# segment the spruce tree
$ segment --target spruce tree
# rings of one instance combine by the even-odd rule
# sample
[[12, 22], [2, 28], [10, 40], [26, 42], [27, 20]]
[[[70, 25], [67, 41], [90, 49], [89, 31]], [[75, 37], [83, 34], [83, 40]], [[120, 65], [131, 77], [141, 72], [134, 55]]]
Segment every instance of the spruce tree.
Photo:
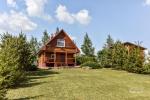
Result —
[[4, 83], [5, 80], [4, 77], [3, 78], [0, 74], [0, 100], [5, 100], [6, 98], [6, 94], [7, 90]]
[[58, 27], [56, 29], [56, 33], [57, 35], [60, 31]]
[[115, 42], [112, 48], [112, 63], [113, 65], [111, 66], [117, 69], [124, 69], [127, 68], [125, 67], [129, 65], [127, 65], [128, 61], [128, 52], [126, 48], [124, 46], [122, 42], [118, 40], [118, 41]]
[[85, 34], [83, 45], [82, 44], [81, 49], [85, 56], [94, 56], [94, 52], [95, 48], [92, 46], [92, 42], [89, 37], [87, 33], [86, 32], [86, 36]]
[[23, 82], [25, 76], [24, 75], [25, 71], [31, 64], [30, 58], [31, 52], [29, 48], [29, 44], [28, 43], [25, 35], [21, 33], [19, 36], [13, 36], [9, 34], [6, 34], [2, 35], [0, 45], [0, 73], [0, 77], [2, 77], [7, 80], [4, 80], [3, 83], [7, 86], [5, 87], [14, 86]]
[[39, 48], [40, 44], [37, 40], [38, 39], [32, 36], [32, 38], [31, 38], [29, 43], [31, 52], [31, 60], [33, 61], [30, 61], [34, 64], [36, 64], [37, 60], [38, 56], [37, 58], [37, 53], [38, 53], [40, 46]]
[[25, 35], [22, 33], [21, 32], [18, 36], [14, 36], [8, 33], [1, 35], [0, 40], [0, 98], [1, 100], [5, 98], [6, 90], [6, 88], [15, 86], [23, 82], [24, 82], [25, 78], [25, 71], [27, 71], [32, 64], [31, 55], [32, 52], [31, 51], [30, 45], [27, 40]]
[[112, 48], [114, 44], [114, 41], [110, 35], [109, 34], [106, 40], [106, 42], [102, 50], [99, 51], [97, 55], [98, 55], [99, 62], [100, 62], [103, 67], [112, 67], [113, 63], [112, 60], [113, 59], [112, 56], [113, 51], [112, 53]]
[[99, 62], [102, 67], [109, 67], [108, 63], [109, 65], [108, 60], [108, 54], [107, 56], [108, 52], [108, 49], [104, 48], [106, 49], [103, 49], [99, 51], [98, 50], [97, 57]]
[[42, 41], [42, 45], [45, 45], [47, 42], [49, 38], [49, 35], [46, 29], [43, 33]]
[[114, 42], [113, 37], [112, 39], [111, 35], [108, 35], [106, 41], [106, 43], [104, 47], [107, 48], [111, 48], [113, 46]]
[[127, 71], [137, 73], [142, 73], [143, 69], [143, 66], [144, 60], [141, 56], [141, 53], [140, 48], [135, 48], [131, 50], [130, 51], [129, 56], [128, 60], [129, 58], [128, 64]]

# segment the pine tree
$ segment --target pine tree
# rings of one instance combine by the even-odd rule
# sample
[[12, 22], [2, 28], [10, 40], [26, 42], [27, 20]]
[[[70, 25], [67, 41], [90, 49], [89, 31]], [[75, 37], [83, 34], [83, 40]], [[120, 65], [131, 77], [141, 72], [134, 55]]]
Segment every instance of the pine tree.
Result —
[[46, 29], [43, 33], [42, 41], [42, 45], [45, 45], [47, 42], [49, 38], [49, 35]]
[[128, 61], [128, 52], [126, 48], [124, 46], [121, 41], [119, 41], [119, 40], [115, 42], [112, 48], [112, 63], [113, 65], [111, 66], [117, 69], [125, 69], [127, 65]]
[[112, 56], [113, 52], [112, 53], [112, 48], [114, 44], [114, 41], [110, 35], [109, 34], [106, 40], [106, 42], [102, 50], [99, 51], [97, 55], [98, 55], [99, 62], [100, 62], [103, 67], [112, 67], [113, 63], [112, 60], [113, 60]]
[[113, 46], [114, 42], [113, 38], [109, 35], [108, 36], [106, 40], [106, 43], [104, 47], [107, 48], [111, 48]]
[[6, 85], [6, 87], [13, 86], [14, 86], [23, 82], [25, 76], [24, 75], [25, 71], [31, 64], [30, 58], [31, 52], [29, 48], [29, 44], [28, 43], [25, 35], [21, 33], [19, 36], [13, 36], [9, 34], [6, 34], [2, 35], [0, 45], [0, 73], [0, 77], [2, 77], [7, 80], [2, 81], [4, 82], [2, 83]]
[[4, 84], [5, 79], [1, 76], [0, 79], [0, 100], [5, 100], [6, 98], [6, 94], [7, 90]]
[[24, 67], [23, 68], [23, 70], [26, 70], [24, 71], [28, 70], [28, 69], [32, 64], [30, 56], [31, 56], [30, 44], [28, 42], [26, 38], [26, 37], [27, 36], [22, 33], [20, 33], [18, 37], [16, 37], [18, 40], [18, 45], [17, 43], [18, 47], [17, 45], [18, 48], [17, 49], [21, 52], [17, 52], [18, 55], [20, 59], [19, 59], [21, 63], [20, 62], [20, 66]]
[[25, 36], [21, 34], [17, 37], [18, 36], [13, 36], [10, 34], [6, 33], [6, 34], [1, 35], [0, 46], [1, 50], [0, 48], [0, 99], [3, 100], [5, 97], [6, 92], [6, 88], [16, 85], [22, 82], [24, 82], [23, 81], [25, 77], [24, 72], [24, 68], [27, 67], [28, 67], [29, 59], [28, 60], [29, 54], [27, 47], [28, 49], [28, 47]]
[[60, 31], [58, 27], [56, 29], [56, 33], [57, 35]]
[[32, 36], [30, 40], [30, 48], [33, 54], [37, 54], [37, 53], [39, 49], [39, 42], [36, 40], [38, 39]]
[[131, 50], [130, 51], [129, 57], [128, 60], [129, 58], [128, 65], [128, 66], [126, 70], [130, 72], [138, 73], [142, 73], [143, 69], [143, 66], [144, 60], [141, 56], [140, 48], [135, 48]]
[[103, 49], [99, 51], [98, 50], [97, 57], [99, 62], [102, 67], [110, 67], [109, 63], [107, 62], [109, 62], [108, 55], [108, 49], [105, 48]]
[[145, 62], [143, 68], [143, 72], [141, 73], [146, 74], [150, 74], [150, 52], [148, 51], [147, 55], [146, 53]]
[[36, 38], [32, 36], [32, 37], [29, 43], [31, 52], [31, 60], [33, 61], [30, 61], [34, 64], [36, 64], [37, 60], [38, 56], [37, 58], [37, 53], [38, 53], [40, 46], [39, 48], [40, 45]]
[[82, 52], [85, 54], [83, 55], [90, 56], [94, 56], [94, 52], [95, 48], [92, 46], [92, 42], [89, 37], [87, 33], [86, 32], [86, 36], [85, 34], [83, 45], [81, 46]]

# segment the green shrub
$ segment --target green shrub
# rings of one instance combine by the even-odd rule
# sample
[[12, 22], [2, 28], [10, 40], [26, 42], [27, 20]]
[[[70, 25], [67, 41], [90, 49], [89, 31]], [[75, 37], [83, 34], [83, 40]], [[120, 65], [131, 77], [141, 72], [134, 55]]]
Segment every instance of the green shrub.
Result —
[[99, 66], [101, 65], [96, 62], [93, 62], [89, 61], [84, 63], [80, 66], [83, 67], [91, 67], [93, 69], [98, 69], [103, 67]]
[[36, 71], [38, 69], [36, 65], [31, 65], [28, 69], [28, 71]]
[[97, 62], [96, 59], [96, 57], [92, 57], [81, 55], [82, 56], [77, 56], [76, 60], [77, 58], [77, 65], [83, 64], [83, 63], [91, 61], [89, 62]]
[[0, 38], [0, 56], [0, 78], [1, 76], [4, 80], [4, 85], [5, 83], [6, 87], [10, 87], [18, 85], [20, 83], [22, 83], [26, 76], [25, 75], [26, 68], [31, 65], [30, 61], [30, 57], [31, 51], [29, 50], [29, 46], [25, 35], [21, 34], [18, 35], [20, 36], [13, 36], [9, 34], [2, 34]]
[[142, 67], [138, 67], [134, 66], [135, 67], [131, 67], [127, 69], [128, 72], [137, 73], [141, 74], [141, 72], [142, 74], [144, 69]]
[[0, 100], [5, 100], [6, 99], [5, 95], [6, 97], [6, 88], [4, 82], [4, 78], [0, 77]]
[[135, 48], [130, 50], [130, 54], [128, 56], [128, 61], [126, 66], [125, 69], [127, 71], [135, 73], [140, 73], [138, 74], [143, 73], [144, 69], [144, 65], [143, 67], [144, 63], [144, 59], [142, 57], [141, 59], [141, 54], [139, 53], [141, 53], [139, 48]]
[[6, 96], [6, 89], [2, 88], [0, 90], [0, 100], [5, 100], [6, 99], [5, 94]]
[[97, 56], [97, 60], [99, 61], [100, 65], [106, 68], [108, 68], [112, 67], [112, 52], [111, 51], [113, 50], [104, 48], [103, 50], [98, 51]]
[[144, 68], [143, 69], [142, 74], [150, 74], [150, 65], [146, 65], [142, 67]]

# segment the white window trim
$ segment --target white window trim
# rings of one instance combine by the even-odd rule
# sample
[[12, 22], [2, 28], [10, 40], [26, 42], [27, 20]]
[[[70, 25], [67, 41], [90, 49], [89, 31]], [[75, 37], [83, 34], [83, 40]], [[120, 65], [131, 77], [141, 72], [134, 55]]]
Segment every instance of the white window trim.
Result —
[[[58, 39], [57, 40], [57, 47], [65, 47], [65, 40], [64, 39]], [[59, 41], [63, 42], [61, 41], [63, 40], [64, 44], [63, 46], [58, 45], [58, 41]]]
[[51, 54], [50, 57], [50, 59], [54, 59], [55, 55], [56, 54]]

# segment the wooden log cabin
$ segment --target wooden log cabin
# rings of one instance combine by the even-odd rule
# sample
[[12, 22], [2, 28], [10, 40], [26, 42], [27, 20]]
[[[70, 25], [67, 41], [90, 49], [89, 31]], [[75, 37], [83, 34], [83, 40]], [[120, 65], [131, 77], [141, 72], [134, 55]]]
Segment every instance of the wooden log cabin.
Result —
[[41, 68], [55, 67], [66, 66], [75, 66], [76, 64], [76, 57], [75, 59], [76, 54], [80, 53], [80, 51], [76, 45], [73, 41], [67, 34], [63, 29], [59, 31], [54, 34], [52, 34], [50, 38], [46, 44], [42, 47], [38, 53], [38, 67]]
[[127, 49], [129, 54], [130, 54], [130, 50], [132, 50], [134, 48], [139, 48], [140, 49], [140, 53], [142, 54], [140, 54], [142, 59], [144, 59], [145, 54], [144, 51], [145, 50], [147, 49], [139, 45], [134, 44], [130, 42], [125, 42], [123, 43], [124, 45]]

